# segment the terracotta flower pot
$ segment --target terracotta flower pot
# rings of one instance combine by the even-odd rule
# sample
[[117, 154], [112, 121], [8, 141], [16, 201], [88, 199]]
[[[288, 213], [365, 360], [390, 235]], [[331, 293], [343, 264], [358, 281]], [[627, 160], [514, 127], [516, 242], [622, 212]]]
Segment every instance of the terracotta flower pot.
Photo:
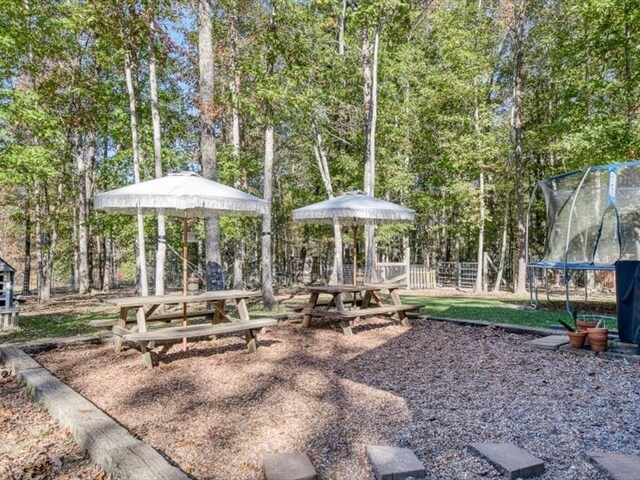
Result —
[[592, 351], [602, 352], [607, 350], [608, 344], [608, 328], [589, 328], [587, 331]]
[[577, 320], [576, 323], [577, 326], [579, 331], [587, 331], [587, 329], [592, 328], [596, 328], [598, 322], [592, 321]]
[[572, 348], [576, 348], [578, 349], [584, 346], [587, 335], [587, 331], [579, 331], [575, 332], [569, 331], [567, 332], [570, 342]]
[[[578, 331], [582, 331], [586, 332], [590, 328], [596, 328], [598, 322], [592, 321], [576, 320], [576, 325], [578, 329]], [[589, 346], [590, 344], [588, 336], [587, 337], [585, 343], [586, 346]]]

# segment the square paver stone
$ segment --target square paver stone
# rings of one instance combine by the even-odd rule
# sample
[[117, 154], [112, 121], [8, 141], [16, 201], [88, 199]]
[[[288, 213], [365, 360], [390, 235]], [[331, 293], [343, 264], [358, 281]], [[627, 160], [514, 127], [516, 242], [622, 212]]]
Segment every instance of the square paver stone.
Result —
[[302, 453], [281, 453], [279, 454], [271, 454], [265, 455], [263, 462], [266, 480], [317, 480], [317, 474], [307, 455]]
[[388, 446], [366, 445], [366, 450], [374, 472], [376, 480], [402, 480], [410, 478], [420, 479], [426, 477], [426, 472], [424, 466], [410, 449]]
[[509, 479], [514, 480], [520, 478], [525, 479], [535, 477], [543, 474], [545, 470], [544, 461], [532, 455], [527, 451], [512, 444], [500, 443], [473, 443], [468, 446], [469, 451], [485, 459], [495, 467]]
[[552, 335], [544, 337], [538, 338], [533, 340], [526, 342], [526, 344], [535, 348], [555, 350], [561, 346], [569, 343], [567, 335]]
[[587, 451], [586, 454], [587, 458], [601, 471], [607, 475], [613, 480], [640, 480], [640, 457], [629, 455], [616, 453]]

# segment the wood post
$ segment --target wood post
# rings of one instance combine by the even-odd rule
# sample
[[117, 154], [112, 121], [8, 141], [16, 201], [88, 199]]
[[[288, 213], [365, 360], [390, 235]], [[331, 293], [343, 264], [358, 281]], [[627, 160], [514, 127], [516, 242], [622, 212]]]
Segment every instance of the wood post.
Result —
[[[358, 230], [357, 223], [356, 225], [355, 223], [353, 232], [354, 248], [353, 263], [353, 267], [352, 284], [356, 286], [357, 266], [358, 249], [357, 236], [357, 228]], [[355, 293], [354, 295], [354, 302], [355, 300]]]
[[[184, 217], [183, 220], [183, 295], [187, 295], [188, 291], [187, 287], [188, 281], [188, 218]], [[185, 326], [187, 325], [187, 303], [182, 303], [183, 317], [182, 325]], [[185, 337], [183, 340], [183, 350], [187, 350], [187, 340]]]
[[302, 327], [308, 328], [312, 317], [311, 312], [316, 306], [319, 295], [320, 294], [316, 292], [312, 292], [310, 296], [309, 302], [307, 304], [303, 318]]

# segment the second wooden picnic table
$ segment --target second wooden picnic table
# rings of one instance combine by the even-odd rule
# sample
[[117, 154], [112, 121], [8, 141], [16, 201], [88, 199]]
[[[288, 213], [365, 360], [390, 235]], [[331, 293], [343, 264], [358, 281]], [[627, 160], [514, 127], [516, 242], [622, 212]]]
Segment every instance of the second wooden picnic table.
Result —
[[[352, 334], [351, 322], [361, 317], [382, 315], [391, 316], [396, 316], [403, 326], [411, 326], [406, 314], [407, 311], [416, 310], [420, 307], [413, 305], [402, 304], [398, 291], [407, 285], [392, 283], [380, 283], [378, 284], [350, 285], [332, 285], [307, 287], [310, 293], [309, 300], [303, 311], [303, 327], [309, 327], [312, 318], [325, 318], [338, 320], [342, 329], [345, 334]], [[392, 300], [392, 305], [385, 305], [379, 295], [383, 292], [387, 292]], [[319, 304], [318, 300], [322, 294], [331, 295], [331, 300], [324, 304]], [[354, 297], [346, 302], [351, 304], [351, 309], [345, 308], [345, 299], [348, 295]], [[361, 299], [356, 299], [359, 294]]]
[[[108, 299], [104, 302], [119, 307], [119, 317], [113, 328], [114, 338], [114, 347], [117, 353], [121, 350], [123, 340], [131, 340], [140, 343], [143, 356], [143, 362], [146, 366], [151, 367], [151, 356], [146, 346], [153, 341], [169, 341], [182, 338], [192, 338], [239, 330], [247, 330], [247, 341], [250, 351], [255, 350], [257, 346], [254, 330], [275, 323], [273, 319], [250, 320], [247, 301], [261, 296], [261, 292], [240, 290], [225, 290], [208, 292], [196, 295], [170, 295]], [[183, 318], [183, 326], [158, 329], [148, 332], [148, 322], [169, 322]], [[210, 320], [210, 324], [186, 325], [186, 319], [196, 317], [204, 317]], [[162, 305], [182, 305], [181, 311], [155, 313]], [[206, 303], [213, 308], [208, 309], [190, 310], [189, 305]], [[238, 318], [231, 316], [228, 307], [228, 301], [233, 301], [237, 310]], [[129, 311], [136, 311], [135, 324], [130, 329], [126, 325], [135, 323], [129, 318]], [[218, 325], [225, 322], [233, 325]]]

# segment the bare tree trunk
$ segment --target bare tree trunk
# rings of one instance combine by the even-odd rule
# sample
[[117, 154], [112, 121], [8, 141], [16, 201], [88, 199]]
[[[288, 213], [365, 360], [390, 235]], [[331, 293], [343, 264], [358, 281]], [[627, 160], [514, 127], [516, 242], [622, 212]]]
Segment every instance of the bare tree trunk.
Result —
[[[315, 144], [314, 145], [314, 152], [328, 198], [333, 198], [334, 195], [328, 163], [327, 155], [319, 128], [316, 115], [312, 114], [312, 127]], [[334, 234], [334, 244], [333, 267], [329, 283], [332, 284], [339, 284], [343, 282], [342, 242], [342, 238], [339, 221], [335, 218], [333, 222]]]
[[[271, 219], [273, 192], [274, 136], [273, 113], [271, 102], [266, 99], [265, 106], [265, 133], [264, 176], [263, 197], [267, 204], [267, 212], [263, 217], [262, 240], [262, 276], [263, 302], [265, 309], [270, 310], [274, 307], [276, 303], [273, 288], [272, 256], [271, 251], [272, 242], [271, 233], [272, 219]], [[273, 75], [274, 63], [273, 56], [271, 50], [272, 46], [270, 44], [267, 59], [268, 57], [267, 76]], [[275, 31], [275, 6], [272, 0], [271, 7], [269, 29]]]
[[[368, 28], [364, 29], [363, 33], [362, 64], [364, 81], [363, 86], [365, 117], [365, 140], [364, 163], [364, 192], [374, 197], [375, 191], [375, 141], [377, 117], [377, 76], [379, 41], [382, 24], [380, 23], [375, 31], [373, 45], [370, 41]], [[375, 282], [375, 225], [371, 222], [365, 225], [365, 282]]]
[[513, 120], [514, 155], [515, 173], [515, 191], [517, 198], [517, 260], [514, 292], [520, 294], [526, 293], [525, 226], [525, 220], [523, 182], [523, 172], [524, 168], [523, 159], [522, 132], [522, 91], [523, 57], [526, 11], [526, 0], [516, 0], [514, 5], [515, 11], [515, 32], [514, 51]]
[[63, 201], [63, 188], [66, 174], [63, 169], [56, 190], [56, 197], [53, 211], [49, 210], [51, 202], [47, 192], [46, 184], [42, 184], [40, 180], [36, 180], [34, 184], [35, 210], [36, 258], [38, 276], [38, 301], [42, 303], [50, 303], [52, 275], [56, 253], [61, 208]]
[[[149, 56], [149, 74], [150, 96], [153, 136], [155, 177], [160, 179], [163, 175], [162, 160], [161, 123], [158, 105], [157, 77], [156, 68], [155, 45], [155, 20], [154, 1], [149, 1], [149, 36], [148, 40]], [[167, 248], [166, 241], [165, 215], [157, 215], [157, 233], [158, 237], [156, 251], [155, 286], [155, 295], [164, 295], [165, 289], [165, 272], [166, 252]]]
[[79, 262], [79, 253], [78, 230], [78, 206], [74, 205], [72, 209], [72, 237], [73, 251], [71, 279], [71, 287], [73, 291], [77, 291], [78, 280]]
[[[485, 195], [484, 172], [484, 166], [480, 159], [479, 190], [479, 225], [478, 238], [477, 261], [477, 271], [474, 290], [476, 294], [482, 291], [486, 291], [487, 286], [482, 282], [485, 275], [484, 268], [484, 248], [485, 226]], [[478, 80], [474, 81], [474, 120], [476, 136], [476, 148], [479, 153], [480, 123], [478, 97]]]
[[24, 257], [22, 295], [28, 295], [30, 291], [31, 263], [31, 237], [32, 231], [30, 211], [29, 206], [29, 202], [27, 201], [25, 212], [25, 222], [24, 245]]
[[85, 184], [84, 189], [85, 197], [84, 201], [87, 222], [85, 226], [86, 230], [87, 246], [87, 273], [89, 280], [89, 288], [91, 287], [94, 278], [93, 273], [94, 268], [93, 255], [93, 251], [95, 246], [92, 235], [90, 218], [91, 214], [91, 199], [93, 195], [93, 178], [96, 159], [97, 142], [95, 130], [90, 129], [87, 135], [87, 152], [85, 165], [84, 182]]
[[265, 146], [264, 169], [264, 188], [263, 197], [267, 204], [267, 211], [263, 218], [262, 245], [262, 277], [263, 301], [265, 309], [270, 310], [274, 307], [276, 303], [273, 290], [272, 259], [271, 254], [271, 225], [273, 170], [274, 152], [274, 131], [271, 108], [267, 104], [267, 123], [265, 126]]
[[[231, 49], [231, 62], [230, 67], [232, 75], [229, 85], [232, 98], [232, 154], [235, 160], [239, 165], [240, 173], [234, 182], [235, 188], [241, 189], [246, 187], [245, 169], [241, 162], [240, 154], [241, 140], [239, 105], [239, 99], [241, 84], [240, 74], [237, 67], [238, 58], [239, 54], [238, 49], [238, 39], [239, 17], [237, 1], [233, 0], [230, 27]], [[233, 289], [244, 289], [244, 284], [243, 278], [244, 274], [243, 269], [245, 258], [245, 240], [243, 236], [238, 242], [235, 249], [234, 254]]]
[[112, 285], [112, 277], [111, 275], [113, 267], [113, 248], [110, 240], [105, 234], [102, 239], [103, 243], [104, 261], [104, 266], [102, 284], [102, 290], [108, 293]]
[[[131, 57], [129, 51], [125, 47], [125, 73], [126, 83], [129, 100], [130, 121], [132, 138], [133, 168], [135, 183], [140, 183], [140, 161], [138, 140], [136, 100], [133, 82]], [[138, 209], [137, 220], [137, 237], [136, 241], [137, 255], [137, 275], [139, 283], [139, 288], [141, 296], [148, 296], [148, 283], [146, 267], [146, 257], [144, 227], [143, 217], [140, 209]]]
[[89, 289], [88, 239], [88, 221], [86, 185], [86, 165], [84, 156], [85, 152], [82, 143], [82, 139], [78, 136], [76, 139], [76, 149], [75, 153], [76, 157], [77, 179], [77, 203], [78, 221], [77, 230], [78, 252], [77, 290], [79, 294], [86, 294]]
[[338, 44], [338, 54], [343, 57], [345, 53], [345, 40], [344, 42], [345, 30], [346, 16], [347, 0], [342, 0], [342, 6], [341, 13], [339, 21]]
[[44, 250], [46, 241], [44, 232], [41, 202], [42, 188], [40, 179], [34, 182], [34, 191], [35, 207], [34, 211], [35, 225], [36, 252], [37, 284], [37, 293], [38, 301], [42, 303], [46, 303], [50, 302], [50, 290], [48, 287], [48, 275], [46, 261], [46, 256]]
[[508, 228], [509, 210], [507, 206], [509, 202], [509, 198], [507, 196], [504, 215], [503, 219], [502, 232], [502, 237], [500, 253], [498, 270], [496, 278], [496, 282], [493, 291], [495, 292], [499, 292], [501, 283], [503, 278], [506, 256], [508, 240]]
[[[204, 177], [211, 180], [217, 180], [217, 169], [216, 146], [214, 119], [214, 69], [212, 37], [212, 7], [209, 0], [198, 0], [198, 52], [200, 95], [200, 145], [202, 172]], [[219, 290], [224, 288], [224, 283], [221, 256], [219, 221], [218, 217], [205, 218], [205, 257], [207, 290]]]

